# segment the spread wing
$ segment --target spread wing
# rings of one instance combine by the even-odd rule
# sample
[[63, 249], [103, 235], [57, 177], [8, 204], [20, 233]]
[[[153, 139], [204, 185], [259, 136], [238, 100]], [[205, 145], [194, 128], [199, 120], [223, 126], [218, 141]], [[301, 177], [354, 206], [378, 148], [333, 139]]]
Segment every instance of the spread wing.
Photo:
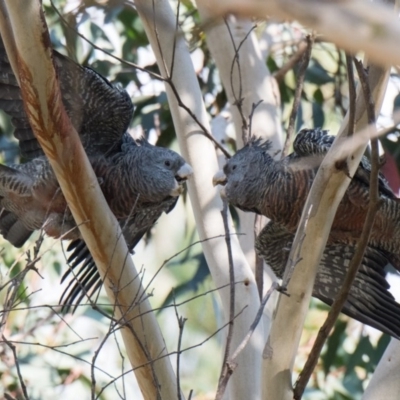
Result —
[[[78, 132], [98, 178], [103, 186], [103, 192], [113, 212], [117, 216], [130, 251], [132, 251], [144, 234], [149, 231], [163, 212], [168, 212], [175, 206], [177, 199], [174, 191], [191, 173], [191, 169], [180, 156], [170, 150], [161, 150], [154, 146], [145, 146], [146, 142], [138, 142], [140, 146], [126, 133], [134, 109], [129, 97], [125, 91], [113, 86], [104, 78], [90, 68], [82, 67], [54, 50], [53, 57], [55, 66], [59, 78], [64, 105], [71, 120]], [[16, 129], [14, 133], [19, 142], [22, 156], [31, 161], [23, 165], [30, 165], [45, 159], [42, 151], [30, 128], [24, 109], [20, 91], [7, 59], [4, 49], [0, 44], [0, 107], [9, 114]], [[92, 257], [83, 241], [79, 238], [71, 243], [68, 249], [71, 253], [69, 258], [70, 270], [64, 277], [64, 281], [73, 271], [71, 280], [62, 298], [65, 310], [76, 301], [79, 303], [85, 296], [93, 296], [101, 286], [101, 280]], [[23, 210], [8, 207], [3, 219], [0, 214], [0, 233], [20, 246], [31, 233], [24, 230], [16, 237], [12, 234], [19, 226], [26, 210], [30, 218], [37, 215], [32, 204], [23, 204]], [[59, 231], [63, 232], [64, 214], [55, 209], [51, 234], [56, 237], [60, 236]], [[143, 182], [136, 182], [137, 188], [129, 178], [134, 170], [143, 171], [141, 160], [154, 168], [148, 169]], [[5, 185], [13, 179], [15, 174], [4, 167], [3, 172]], [[47, 213], [40, 215], [38, 226], [42, 226], [46, 221]], [[140, 192], [140, 201], [136, 204], [135, 199]], [[48, 165], [47, 172], [52, 175], [52, 170]], [[22, 181], [20, 173], [18, 182]]]
[[[126, 91], [114, 86], [106, 79], [90, 68], [81, 66], [57, 52], [53, 50], [53, 57], [61, 88], [63, 102], [70, 119], [80, 136], [85, 149], [88, 154], [105, 154], [120, 140], [128, 128], [133, 112], [133, 105]], [[14, 136], [18, 139], [22, 156], [27, 159], [31, 159], [41, 156], [43, 152], [32, 131], [25, 113], [20, 91], [15, 77], [9, 64], [3, 43], [0, 43], [0, 108], [10, 115], [15, 129]]]
[[[359, 321], [375, 328], [396, 338], [400, 338], [400, 306], [389, 291], [389, 285], [385, 278], [386, 274], [384, 268], [389, 264], [387, 253], [368, 246], [361, 265], [342, 311], [345, 314]], [[331, 306], [342, 285], [348, 265], [354, 253], [355, 247], [339, 243], [327, 245], [320, 263], [313, 290], [313, 296]], [[281, 225], [270, 221], [261, 232], [256, 242], [256, 249], [258, 253], [271, 267], [278, 278], [282, 277], [294, 237], [294, 235], [290, 233]]]

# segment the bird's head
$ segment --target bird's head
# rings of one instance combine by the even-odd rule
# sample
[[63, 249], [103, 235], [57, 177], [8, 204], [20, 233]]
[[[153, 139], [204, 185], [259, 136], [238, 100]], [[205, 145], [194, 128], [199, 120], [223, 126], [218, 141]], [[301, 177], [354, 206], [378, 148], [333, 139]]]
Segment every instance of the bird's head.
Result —
[[262, 139], [252, 138], [248, 143], [231, 158], [228, 160], [222, 170], [218, 171], [213, 178], [213, 186], [220, 185], [224, 186], [221, 190], [221, 197], [225, 198], [231, 204], [245, 211], [251, 211], [258, 212], [258, 203], [260, 199], [260, 190], [262, 187], [263, 174], [266, 168], [273, 161], [268, 152], [272, 144], [268, 141], [262, 142]]
[[183, 191], [183, 184], [193, 173], [191, 166], [178, 154], [172, 150], [147, 144], [141, 146], [143, 151], [141, 152], [140, 171], [141, 180], [140, 185], [140, 192], [142, 196], [142, 200], [148, 199], [154, 202], [164, 200], [167, 196], [178, 197]]

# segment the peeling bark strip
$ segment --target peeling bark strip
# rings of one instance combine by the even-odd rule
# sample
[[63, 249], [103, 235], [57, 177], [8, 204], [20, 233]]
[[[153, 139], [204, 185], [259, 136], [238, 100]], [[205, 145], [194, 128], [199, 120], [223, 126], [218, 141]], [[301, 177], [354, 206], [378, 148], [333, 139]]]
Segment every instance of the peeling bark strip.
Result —
[[59, 118], [54, 119], [56, 121], [53, 125], [53, 118], [58, 114], [54, 111], [59, 107], [60, 102], [59, 95], [57, 96], [54, 92], [54, 84], [49, 84], [50, 90], [51, 90], [50, 95], [46, 100], [47, 104], [47, 110], [52, 110], [54, 115], [49, 115], [47, 121], [45, 119], [42, 111], [42, 107], [40, 101], [40, 94], [36, 87], [32, 85], [34, 78], [31, 71], [25, 62], [24, 59], [17, 54], [18, 58], [18, 73], [21, 91], [24, 103], [25, 110], [34, 133], [43, 149], [50, 159], [56, 159], [56, 149], [54, 143], [49, 142], [57, 133], [55, 128], [59, 123]]
[[[83, 193], [88, 190], [86, 181], [75, 177], [82, 176], [82, 165], [75, 161], [77, 153], [80, 151], [84, 153], [78, 136], [76, 132], [74, 140], [70, 140], [75, 131], [63, 106], [58, 82], [50, 76], [47, 82], [47, 87], [42, 89], [42, 93], [34, 84], [34, 77], [29, 67], [21, 57], [18, 57], [18, 63], [21, 91], [24, 102], [24, 107], [34, 133], [43, 149], [50, 161], [59, 163], [58, 174], [60, 174], [59, 179], [66, 181], [74, 181], [74, 185], [69, 188], [69, 196], [72, 200], [69, 206], [73, 214], [80, 214], [86, 225], [90, 225], [90, 219], [91, 209], [90, 204], [81, 201]], [[96, 252], [103, 263], [107, 263], [107, 255], [97, 247]], [[69, 149], [68, 153], [68, 157], [59, 157], [60, 152], [63, 152], [63, 146]], [[46, 96], [45, 101], [41, 101], [41, 94]], [[44, 117], [47, 113], [47, 119]]]

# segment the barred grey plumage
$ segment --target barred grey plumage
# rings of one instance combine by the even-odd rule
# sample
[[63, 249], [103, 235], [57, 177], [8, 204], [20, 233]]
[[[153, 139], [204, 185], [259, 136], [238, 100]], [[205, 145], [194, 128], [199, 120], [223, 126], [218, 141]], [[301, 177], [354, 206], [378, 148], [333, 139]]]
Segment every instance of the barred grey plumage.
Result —
[[[120, 223], [124, 236], [131, 251], [144, 234], [151, 228], [163, 212], [169, 212], [175, 205], [183, 184], [192, 172], [191, 167], [175, 151], [150, 145], [145, 139], [135, 140], [126, 132], [133, 113], [133, 106], [128, 95], [124, 90], [114, 87], [104, 78], [91, 69], [79, 65], [54, 51], [53, 56], [60, 82], [65, 108], [80, 137], [110, 208]], [[79, 273], [73, 277], [67, 290], [72, 286], [71, 290], [63, 295], [67, 303], [64, 310], [77, 297], [81, 300], [87, 292], [92, 293], [99, 287], [100, 278], [92, 258], [81, 237], [49, 163], [33, 134], [23, 108], [23, 104], [17, 83], [7, 60], [4, 49], [0, 47], [0, 108], [12, 116], [12, 122], [16, 129], [14, 134], [18, 138], [22, 156], [30, 161], [26, 163], [8, 166], [0, 165], [0, 233], [16, 247], [22, 246], [34, 230], [42, 229], [50, 236], [74, 240], [69, 249], [73, 252], [69, 258], [71, 270], [81, 267]]]
[[[271, 146], [270, 142], [252, 138], [244, 148], [238, 151], [214, 177], [214, 184], [224, 184], [221, 194], [233, 205], [245, 211], [252, 211], [266, 216], [273, 221], [261, 233], [257, 241], [257, 251], [267, 261], [278, 276], [282, 275], [287, 257], [286, 253], [282, 254], [282, 248], [286, 247], [290, 248], [306, 199], [321, 161], [335, 138], [321, 129], [301, 130], [295, 138], [292, 154], [278, 161], [274, 160], [268, 152]], [[379, 175], [380, 204], [361, 269], [358, 274], [344, 311], [349, 315], [396, 337], [400, 337], [400, 317], [400, 307], [389, 293], [384, 271], [384, 267], [390, 262], [396, 269], [400, 270], [400, 205], [383, 176]], [[320, 265], [313, 295], [331, 305], [345, 274], [348, 262], [354, 252], [354, 247], [361, 233], [369, 203], [369, 180], [371, 169], [368, 159], [364, 156], [340, 204], [334, 220], [327, 247]], [[381, 301], [376, 303], [377, 296], [381, 296]]]
[[[389, 285], [385, 278], [385, 268], [389, 262], [388, 253], [369, 246], [366, 251], [347, 299], [342, 310], [343, 313], [394, 337], [400, 338], [400, 306], [389, 291]], [[343, 283], [346, 271], [354, 253], [356, 247], [342, 243], [328, 243], [321, 259], [314, 285], [312, 295], [329, 305], [333, 303]], [[282, 278], [293, 241], [295, 236], [290, 233], [280, 224], [270, 221], [260, 233], [256, 240], [256, 253], [265, 260], [271, 267], [278, 278]]]

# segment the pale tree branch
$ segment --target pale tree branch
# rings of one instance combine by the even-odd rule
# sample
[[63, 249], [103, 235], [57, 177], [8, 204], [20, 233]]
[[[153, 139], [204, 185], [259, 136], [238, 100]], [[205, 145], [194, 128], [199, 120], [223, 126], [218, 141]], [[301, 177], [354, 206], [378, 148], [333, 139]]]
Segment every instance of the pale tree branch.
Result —
[[[6, 47], [9, 57], [17, 60], [15, 74], [19, 78], [26, 111], [33, 131], [49, 160], [83, 238], [95, 261], [100, 274], [105, 281], [105, 288], [112, 304], [114, 304], [117, 318], [123, 326], [121, 330], [126, 350], [133, 368], [148, 363], [145, 367], [135, 370], [136, 377], [145, 399], [165, 398], [172, 399], [177, 393], [175, 377], [168, 357], [160, 358], [160, 354], [166, 353], [165, 345], [154, 314], [150, 312], [138, 318], [140, 311], [151, 310], [148, 300], [142, 300], [140, 307], [135, 307], [134, 298], [143, 291], [131, 258], [127, 256], [128, 250], [116, 219], [110, 211], [76, 132], [68, 118], [62, 103], [60, 91], [51, 57], [50, 41], [40, 1], [2, 0], [0, 11], [6, 11], [7, 15], [2, 15], [1, 21], [6, 20], [10, 22], [0, 26], [3, 39], [7, 42]], [[13, 40], [4, 32], [10, 27], [12, 28]], [[119, 285], [130, 281], [129, 285]]]
[[[226, 389], [229, 380], [235, 370], [238, 366], [237, 359], [240, 354], [247, 346], [263, 315], [264, 309], [267, 303], [270, 299], [272, 294], [278, 288], [278, 284], [275, 280], [271, 286], [266, 293], [262, 300], [258, 311], [253, 322], [250, 327], [248, 332], [242, 341], [237, 347], [230, 357], [223, 362], [226, 364], [223, 370], [223, 374], [221, 375], [217, 392], [216, 399], [217, 400], [221, 399]], [[252, 395], [256, 392], [253, 390]]]
[[[321, 256], [327, 240], [336, 210], [350, 181], [346, 173], [336, 168], [337, 161], [341, 157], [337, 153], [340, 149], [340, 138], [338, 137], [320, 166], [305, 205], [289, 258], [289, 264], [291, 260], [296, 260], [297, 264], [289, 283], [288, 290], [289, 296], [280, 296], [271, 332], [269, 344], [271, 350], [265, 359], [264, 382], [263, 392], [266, 399], [273, 400], [277, 399], [292, 400], [293, 394], [291, 381], [294, 362], [305, 318], [308, 308], [315, 277]], [[379, 113], [386, 88], [389, 74], [389, 70], [371, 66], [369, 72], [369, 83], [375, 104], [375, 114]], [[359, 87], [357, 93], [355, 118], [357, 131], [367, 126], [368, 122], [364, 98]], [[350, 175], [354, 174], [363, 154], [369, 138], [346, 160]], [[348, 114], [339, 130], [346, 136], [348, 129]], [[293, 267], [288, 264], [287, 269]]]
[[[154, 52], [163, 77], [172, 80], [178, 99], [170, 86], [166, 84], [166, 91], [174, 124], [182, 154], [194, 169], [194, 175], [188, 185], [190, 198], [200, 239], [217, 236], [225, 233], [223, 222], [220, 216], [222, 205], [218, 190], [212, 186], [212, 177], [218, 170], [217, 154], [213, 145], [202, 133], [196, 121], [184, 110], [180, 107], [180, 103], [185, 104], [208, 131], [210, 131], [207, 115], [201, 93], [188, 49], [180, 32], [176, 32], [176, 18], [168, 2], [155, 1], [145, 0], [137, 0], [135, 4]], [[246, 309], [235, 322], [232, 343], [233, 348], [240, 342], [251, 323], [260, 303], [253, 273], [242, 251], [237, 236], [231, 236], [231, 243], [236, 282], [243, 282], [235, 285], [235, 310]], [[225, 240], [221, 237], [201, 244], [214, 281], [216, 286], [222, 286], [229, 282], [228, 259]], [[238, 373], [233, 381], [242, 383], [232, 398], [242, 399], [260, 383], [256, 372], [253, 379], [251, 374], [261, 362], [254, 367], [257, 351], [257, 342], [252, 337], [251, 344], [241, 355], [241, 364], [249, 366], [248, 382]], [[229, 289], [220, 291], [224, 316], [228, 318], [230, 307]], [[172, 58], [174, 44], [175, 48], [174, 72], [172, 78], [163, 66], [172, 64]], [[229, 217], [229, 231], [234, 232], [232, 221]], [[261, 335], [263, 326], [259, 325], [258, 329]], [[163, 49], [164, 61], [161, 54], [159, 48]], [[258, 354], [262, 350], [258, 348]]]
[[230, 297], [229, 320], [228, 330], [222, 365], [216, 396], [216, 400], [221, 400], [227, 384], [225, 379], [228, 374], [229, 367], [227, 362], [231, 352], [231, 347], [234, 329], [235, 301], [235, 274], [232, 255], [232, 251], [230, 239], [228, 219], [228, 205], [226, 201], [223, 201], [223, 208], [221, 212], [225, 231], [225, 238], [228, 255], [230, 282]]
[[[241, 148], [249, 134], [272, 140], [274, 150], [280, 150], [282, 146], [282, 139], [279, 90], [265, 63], [254, 29], [254, 21], [229, 16], [226, 20], [213, 24], [205, 25], [206, 38], [208, 46], [218, 68], [220, 77], [229, 101], [235, 129], [237, 147]], [[241, 378], [229, 381], [229, 395], [245, 398], [250, 391], [257, 397], [255, 390], [262, 385], [255, 382], [260, 380], [261, 359], [259, 350], [255, 348], [256, 354], [252, 355], [251, 348], [240, 356], [236, 372]], [[267, 271], [262, 260], [256, 263], [256, 255], [254, 249], [255, 233], [255, 215], [238, 210], [240, 220], [240, 229], [245, 235], [238, 237], [248, 262], [257, 275], [257, 283], [260, 290], [271, 285], [274, 279], [272, 272]], [[267, 306], [263, 315], [264, 333], [268, 336], [269, 322], [272, 318], [272, 312], [274, 303], [272, 300]], [[207, 21], [210, 15], [201, 0], [196, 1], [202, 21]], [[236, 325], [235, 330], [242, 330], [237, 337], [245, 335], [247, 327]], [[265, 218], [257, 218], [258, 223], [261, 219], [265, 224]], [[264, 294], [260, 293], [259, 298]]]
[[[236, 134], [237, 147], [241, 148], [244, 144], [243, 136], [250, 134], [272, 140], [274, 150], [282, 150], [282, 139], [280, 105], [280, 94], [275, 80], [271, 75], [262, 56], [254, 30], [254, 23], [246, 19], [240, 19], [230, 16], [226, 21], [210, 24], [205, 24], [206, 37], [208, 46], [217, 66], [229, 102]], [[254, 266], [255, 255], [254, 248], [254, 227], [255, 215], [238, 210], [241, 230], [247, 234], [239, 239], [243, 250], [250, 265]], [[212, 12], [206, 6], [204, 1], [198, 0], [197, 4], [201, 18], [205, 22], [212, 18]], [[254, 104], [258, 104], [256, 108], [252, 108]], [[245, 135], [242, 134], [245, 129]]]
[[231, 13], [244, 17], [258, 17], [264, 19], [267, 15], [286, 20], [296, 20], [305, 26], [323, 34], [325, 39], [352, 53], [364, 51], [373, 64], [384, 66], [390, 66], [394, 64], [400, 64], [400, 53], [397, 48], [400, 40], [400, 28], [397, 17], [391, 6], [382, 2], [370, 2], [362, 0], [357, 0], [341, 2], [306, 0], [300, 2], [295, 0], [272, 0], [268, 1], [250, 0], [246, 1], [240, 0], [221, 0], [217, 2], [210, 0], [203, 0], [209, 11], [210, 18], [214, 20]]
[[362, 400], [375, 400], [379, 399], [392, 400], [397, 400], [400, 392], [400, 381], [399, 377], [400, 361], [400, 344], [399, 340], [392, 338], [381, 359], [363, 395]]
[[[250, 20], [238, 19], [231, 16], [224, 21], [209, 25], [205, 24], [206, 37], [208, 46], [217, 66], [229, 102], [235, 128], [237, 148], [243, 147], [244, 141], [242, 132], [249, 133], [272, 141], [274, 150], [282, 150], [282, 140], [280, 104], [280, 96], [278, 87], [274, 79], [271, 75], [261, 54], [256, 36], [253, 29], [254, 25]], [[238, 210], [241, 230], [247, 234], [239, 238], [243, 250], [250, 265], [254, 265], [255, 256], [254, 247], [254, 225], [255, 215]], [[209, 10], [204, 6], [203, 1], [198, 0], [197, 4], [200, 15], [203, 21], [210, 20]], [[258, 105], [253, 111], [253, 104]], [[250, 115], [252, 115], [250, 131]]]
[[313, 35], [309, 35], [306, 39], [307, 43], [306, 51], [303, 53], [298, 73], [292, 108], [289, 118], [289, 122], [287, 130], [287, 134], [282, 154], [282, 158], [283, 157], [289, 154], [290, 147], [295, 133], [295, 125], [303, 91], [304, 81], [306, 72], [311, 58], [311, 54], [314, 41]]
[[[294, 388], [294, 400], [300, 400], [301, 399], [308, 382], [317, 364], [321, 351], [345, 303], [352, 285], [362, 261], [364, 254], [374, 222], [376, 213], [380, 205], [378, 184], [379, 164], [378, 143], [376, 138], [371, 141], [371, 167], [368, 209], [361, 234], [356, 246], [355, 251], [350, 263], [341, 287], [333, 303], [326, 319], [319, 331], [307, 360], [298, 378]], [[366, 109], [370, 126], [375, 127], [375, 109], [368, 82], [367, 75], [361, 62], [356, 61], [356, 65], [366, 105]], [[352, 124], [349, 124], [349, 130], [352, 130]], [[351, 89], [352, 84], [348, 85]]]

